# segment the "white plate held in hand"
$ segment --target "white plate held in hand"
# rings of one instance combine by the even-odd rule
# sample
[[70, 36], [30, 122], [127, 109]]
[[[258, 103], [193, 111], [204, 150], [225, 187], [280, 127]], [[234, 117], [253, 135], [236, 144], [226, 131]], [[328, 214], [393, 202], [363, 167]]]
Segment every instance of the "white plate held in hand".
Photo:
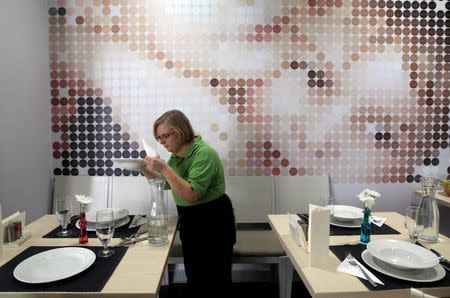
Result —
[[143, 169], [143, 164], [141, 163], [141, 159], [132, 159], [128, 158], [130, 159], [114, 159], [112, 160], [115, 166], [131, 171], [139, 171]]
[[435, 254], [428, 250], [420, 246], [408, 242], [391, 239], [383, 239], [381, 240], [375, 240], [368, 243], [367, 248], [371, 255], [380, 260], [390, 265], [400, 269], [424, 269], [431, 268], [439, 264], [439, 260]]
[[13, 272], [14, 277], [21, 282], [35, 284], [51, 282], [61, 280], [75, 275], [89, 268], [94, 262], [96, 258], [95, 253], [89, 249], [77, 247], [64, 247], [45, 251], [32, 256], [26, 259], [16, 266]]

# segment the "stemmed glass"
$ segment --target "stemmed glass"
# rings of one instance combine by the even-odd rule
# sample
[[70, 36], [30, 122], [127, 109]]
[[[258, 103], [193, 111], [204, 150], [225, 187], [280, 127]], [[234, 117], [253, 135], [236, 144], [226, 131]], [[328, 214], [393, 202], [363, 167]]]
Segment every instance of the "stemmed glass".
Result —
[[97, 256], [102, 257], [108, 257], [114, 254], [114, 250], [107, 247], [113, 235], [115, 230], [115, 226], [114, 215], [113, 210], [109, 209], [106, 209], [97, 211], [96, 216], [96, 232], [97, 236], [100, 240], [103, 247], [102, 251], [97, 252]]
[[326, 195], [321, 195], [320, 198], [322, 206], [328, 208], [330, 211], [330, 221], [333, 217], [334, 213], [334, 197], [330, 194], [324, 194]]
[[404, 223], [406, 228], [407, 229], [410, 240], [411, 243], [415, 244], [418, 238], [418, 237], [423, 229], [423, 226], [417, 225], [416, 218], [417, 210], [417, 206], [409, 206], [406, 208], [405, 215], [405, 219]]
[[60, 222], [60, 224], [62, 228], [62, 230], [57, 232], [57, 235], [61, 237], [66, 237], [72, 235], [72, 231], [67, 229], [67, 226], [69, 222], [71, 215], [71, 202], [70, 198], [66, 196], [61, 196], [63, 197], [57, 197], [56, 200], [56, 213]]

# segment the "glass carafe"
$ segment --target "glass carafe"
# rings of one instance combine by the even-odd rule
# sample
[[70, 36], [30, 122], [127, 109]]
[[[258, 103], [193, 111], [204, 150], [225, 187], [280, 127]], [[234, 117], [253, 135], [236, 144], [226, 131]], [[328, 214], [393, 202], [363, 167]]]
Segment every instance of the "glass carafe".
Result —
[[438, 238], [439, 228], [439, 212], [435, 197], [435, 190], [439, 183], [439, 179], [434, 177], [421, 177], [422, 191], [422, 196], [417, 208], [416, 221], [417, 225], [422, 229], [423, 228], [422, 232], [418, 235], [418, 240], [431, 243], [437, 242]]
[[164, 189], [166, 181], [160, 178], [158, 179], [152, 179], [148, 180], [149, 186], [150, 186], [151, 196], [150, 207], [148, 211], [147, 217], [148, 229], [148, 242], [152, 245], [162, 245], [168, 243], [168, 222], [167, 199], [167, 195]]

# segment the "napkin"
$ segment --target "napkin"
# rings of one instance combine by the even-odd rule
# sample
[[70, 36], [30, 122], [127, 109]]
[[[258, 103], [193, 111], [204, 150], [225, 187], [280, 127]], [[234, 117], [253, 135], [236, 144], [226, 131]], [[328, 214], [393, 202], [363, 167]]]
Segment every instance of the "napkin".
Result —
[[377, 217], [372, 215], [371, 218], [371, 222], [379, 227], [380, 227], [384, 224], [387, 219], [388, 218]]
[[317, 266], [322, 265], [328, 262], [329, 248], [330, 224], [330, 211], [328, 208], [317, 206], [318, 205], [309, 204], [309, 215], [308, 238], [308, 250], [310, 254], [310, 266]]
[[145, 217], [139, 215], [135, 215], [133, 218], [132, 222], [130, 223], [129, 228], [134, 228], [132, 227], [140, 226], [147, 223], [147, 221]]
[[142, 143], [145, 151], [146, 151], [146, 155], [150, 157], [159, 157], [159, 155], [156, 151], [155, 149], [154, 149], [150, 146], [148, 144], [144, 139], [142, 139]]
[[[351, 265], [347, 260], [348, 259], [344, 259], [344, 261], [338, 266], [337, 271], [340, 272], [368, 280], [366, 278], [359, 268], [356, 266]], [[355, 258], [356, 263], [364, 269], [364, 270], [375, 282], [379, 284], [384, 285], [384, 283], [382, 282], [366, 268]]]

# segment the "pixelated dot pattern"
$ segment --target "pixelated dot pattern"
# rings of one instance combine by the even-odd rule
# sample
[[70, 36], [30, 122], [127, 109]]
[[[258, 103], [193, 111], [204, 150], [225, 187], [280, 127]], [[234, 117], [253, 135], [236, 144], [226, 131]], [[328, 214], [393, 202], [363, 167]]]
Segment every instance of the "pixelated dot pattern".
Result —
[[449, 138], [448, 134], [450, 82], [450, 1], [303, 0], [263, 1], [234, 1], [54, 0], [49, 2], [51, 120], [53, 136], [54, 175], [140, 175], [115, 166], [114, 158], [141, 158], [146, 156], [139, 143], [143, 137], [158, 147], [152, 136], [152, 122], [165, 110], [179, 108], [187, 113], [197, 131], [220, 153], [227, 175], [330, 175], [336, 183], [417, 183], [423, 167], [436, 167], [450, 176]]

